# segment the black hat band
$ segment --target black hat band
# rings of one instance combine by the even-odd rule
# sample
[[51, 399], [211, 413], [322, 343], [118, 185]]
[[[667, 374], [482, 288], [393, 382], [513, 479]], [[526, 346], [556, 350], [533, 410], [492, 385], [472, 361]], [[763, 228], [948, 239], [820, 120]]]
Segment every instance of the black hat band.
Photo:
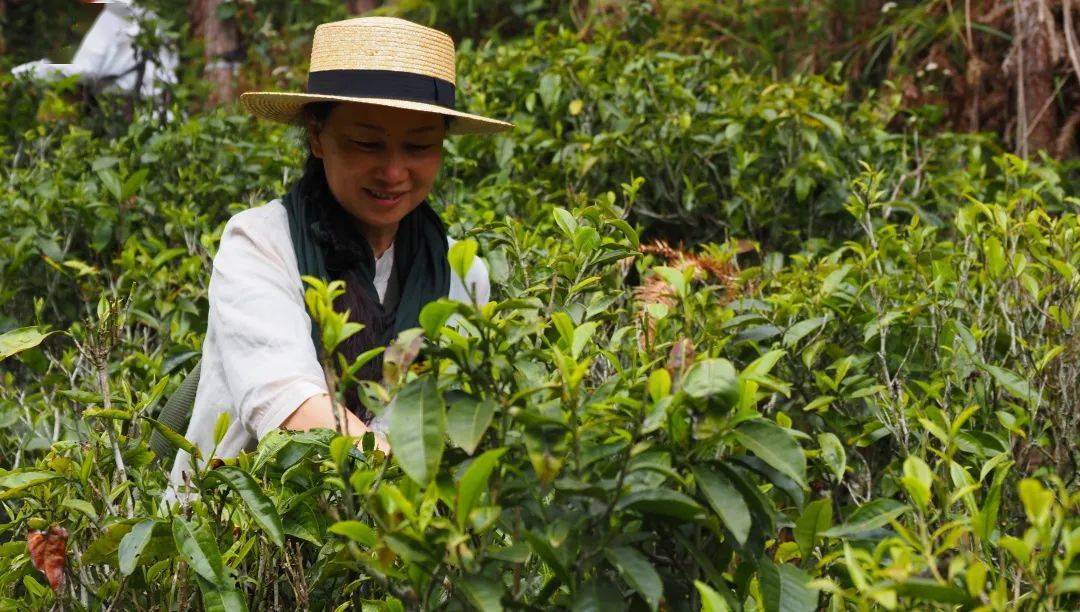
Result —
[[430, 76], [391, 70], [340, 69], [310, 72], [306, 90], [308, 94], [350, 97], [404, 100], [433, 104], [452, 110], [455, 110], [455, 86], [448, 81]]

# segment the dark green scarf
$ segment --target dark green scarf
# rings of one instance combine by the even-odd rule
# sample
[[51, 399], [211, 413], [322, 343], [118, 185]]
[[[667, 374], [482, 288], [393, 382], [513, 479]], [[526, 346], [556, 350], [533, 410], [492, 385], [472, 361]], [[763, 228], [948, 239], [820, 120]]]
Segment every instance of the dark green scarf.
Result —
[[[447, 255], [448, 247], [446, 230], [440, 218], [425, 200], [401, 220], [394, 242], [394, 265], [390, 285], [397, 288], [396, 307], [384, 308], [379, 302], [377, 290], [374, 285], [375, 261], [371, 247], [355, 228], [351, 217], [330, 193], [323, 176], [306, 176], [296, 183], [283, 198], [299, 269], [318, 270], [317, 276], [328, 280], [343, 277], [345, 272], [351, 271], [349, 278], [358, 279], [367, 299], [363, 301], [372, 305], [377, 312], [367, 313], [367, 318], [386, 323], [376, 336], [367, 340], [373, 346], [359, 347], [364, 350], [387, 345], [403, 330], [419, 326], [418, 317], [421, 309], [428, 303], [448, 295], [451, 277]], [[364, 320], [356, 312], [352, 312], [351, 320]], [[304, 185], [305, 181], [313, 181], [315, 185]]]

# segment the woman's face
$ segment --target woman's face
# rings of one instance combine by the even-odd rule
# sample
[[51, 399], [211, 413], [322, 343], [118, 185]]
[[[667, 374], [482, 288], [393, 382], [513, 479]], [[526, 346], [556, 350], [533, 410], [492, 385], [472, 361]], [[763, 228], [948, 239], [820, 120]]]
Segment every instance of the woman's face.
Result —
[[343, 103], [335, 105], [322, 126], [309, 121], [308, 136], [313, 154], [322, 160], [330, 189], [340, 203], [361, 225], [372, 229], [395, 231], [400, 220], [422, 202], [430, 192], [440, 167], [445, 126], [443, 116], [431, 113], [356, 103]]

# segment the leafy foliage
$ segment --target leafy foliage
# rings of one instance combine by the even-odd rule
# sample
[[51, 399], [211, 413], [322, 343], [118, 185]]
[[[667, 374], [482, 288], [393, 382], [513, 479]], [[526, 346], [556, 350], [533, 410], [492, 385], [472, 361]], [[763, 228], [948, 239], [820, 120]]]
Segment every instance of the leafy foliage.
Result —
[[[844, 86], [819, 75], [777, 81], [741, 71], [707, 42], [644, 41], [597, 24], [586, 37], [548, 23], [521, 39], [462, 45], [468, 106], [518, 123], [510, 138], [449, 140], [437, 202], [460, 240], [450, 257], [456, 269], [483, 255], [490, 269], [495, 300], [482, 307], [439, 300], [420, 313], [421, 327], [387, 350], [385, 380], [362, 385], [361, 397], [388, 421], [392, 456], [328, 430], [268, 434], [251, 453], [201, 463], [189, 482], [196, 493], [162, 504], [168, 483], [148, 444], [151, 431], [191, 446], [154, 416], [195, 360], [205, 331], [207, 270], [229, 214], [277, 196], [301, 160], [295, 134], [221, 111], [160, 122], [160, 109], [137, 108], [122, 129], [103, 114], [45, 119], [25, 114], [3, 157], [5, 230], [0, 236], [0, 560], [0, 608], [249, 608], [600, 608], [619, 602], [652, 609], [1068, 609], [1080, 606], [1077, 367], [1078, 203], [1066, 169], [1002, 154], [991, 138], [925, 133], [918, 119], [897, 130], [895, 105], [846, 101]], [[310, 282], [306, 302], [330, 347], [355, 330], [331, 305], [336, 283]], [[61, 529], [67, 538], [46, 579], [26, 542]], [[696, 254], [640, 241], [642, 236], [696, 239]]]

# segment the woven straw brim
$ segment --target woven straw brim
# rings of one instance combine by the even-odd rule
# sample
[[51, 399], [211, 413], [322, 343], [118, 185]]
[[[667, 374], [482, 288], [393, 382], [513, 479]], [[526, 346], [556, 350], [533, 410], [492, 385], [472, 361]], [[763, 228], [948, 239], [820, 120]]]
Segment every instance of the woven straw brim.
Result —
[[454, 117], [447, 134], [489, 134], [505, 131], [513, 128], [512, 124], [506, 122], [449, 109], [435, 104], [405, 100], [398, 100], [378, 98], [364, 98], [296, 93], [266, 92], [248, 92], [241, 95], [241, 105], [249, 112], [258, 117], [273, 121], [296, 125], [302, 125], [301, 109], [305, 104], [324, 101], [361, 103], [433, 113]]

